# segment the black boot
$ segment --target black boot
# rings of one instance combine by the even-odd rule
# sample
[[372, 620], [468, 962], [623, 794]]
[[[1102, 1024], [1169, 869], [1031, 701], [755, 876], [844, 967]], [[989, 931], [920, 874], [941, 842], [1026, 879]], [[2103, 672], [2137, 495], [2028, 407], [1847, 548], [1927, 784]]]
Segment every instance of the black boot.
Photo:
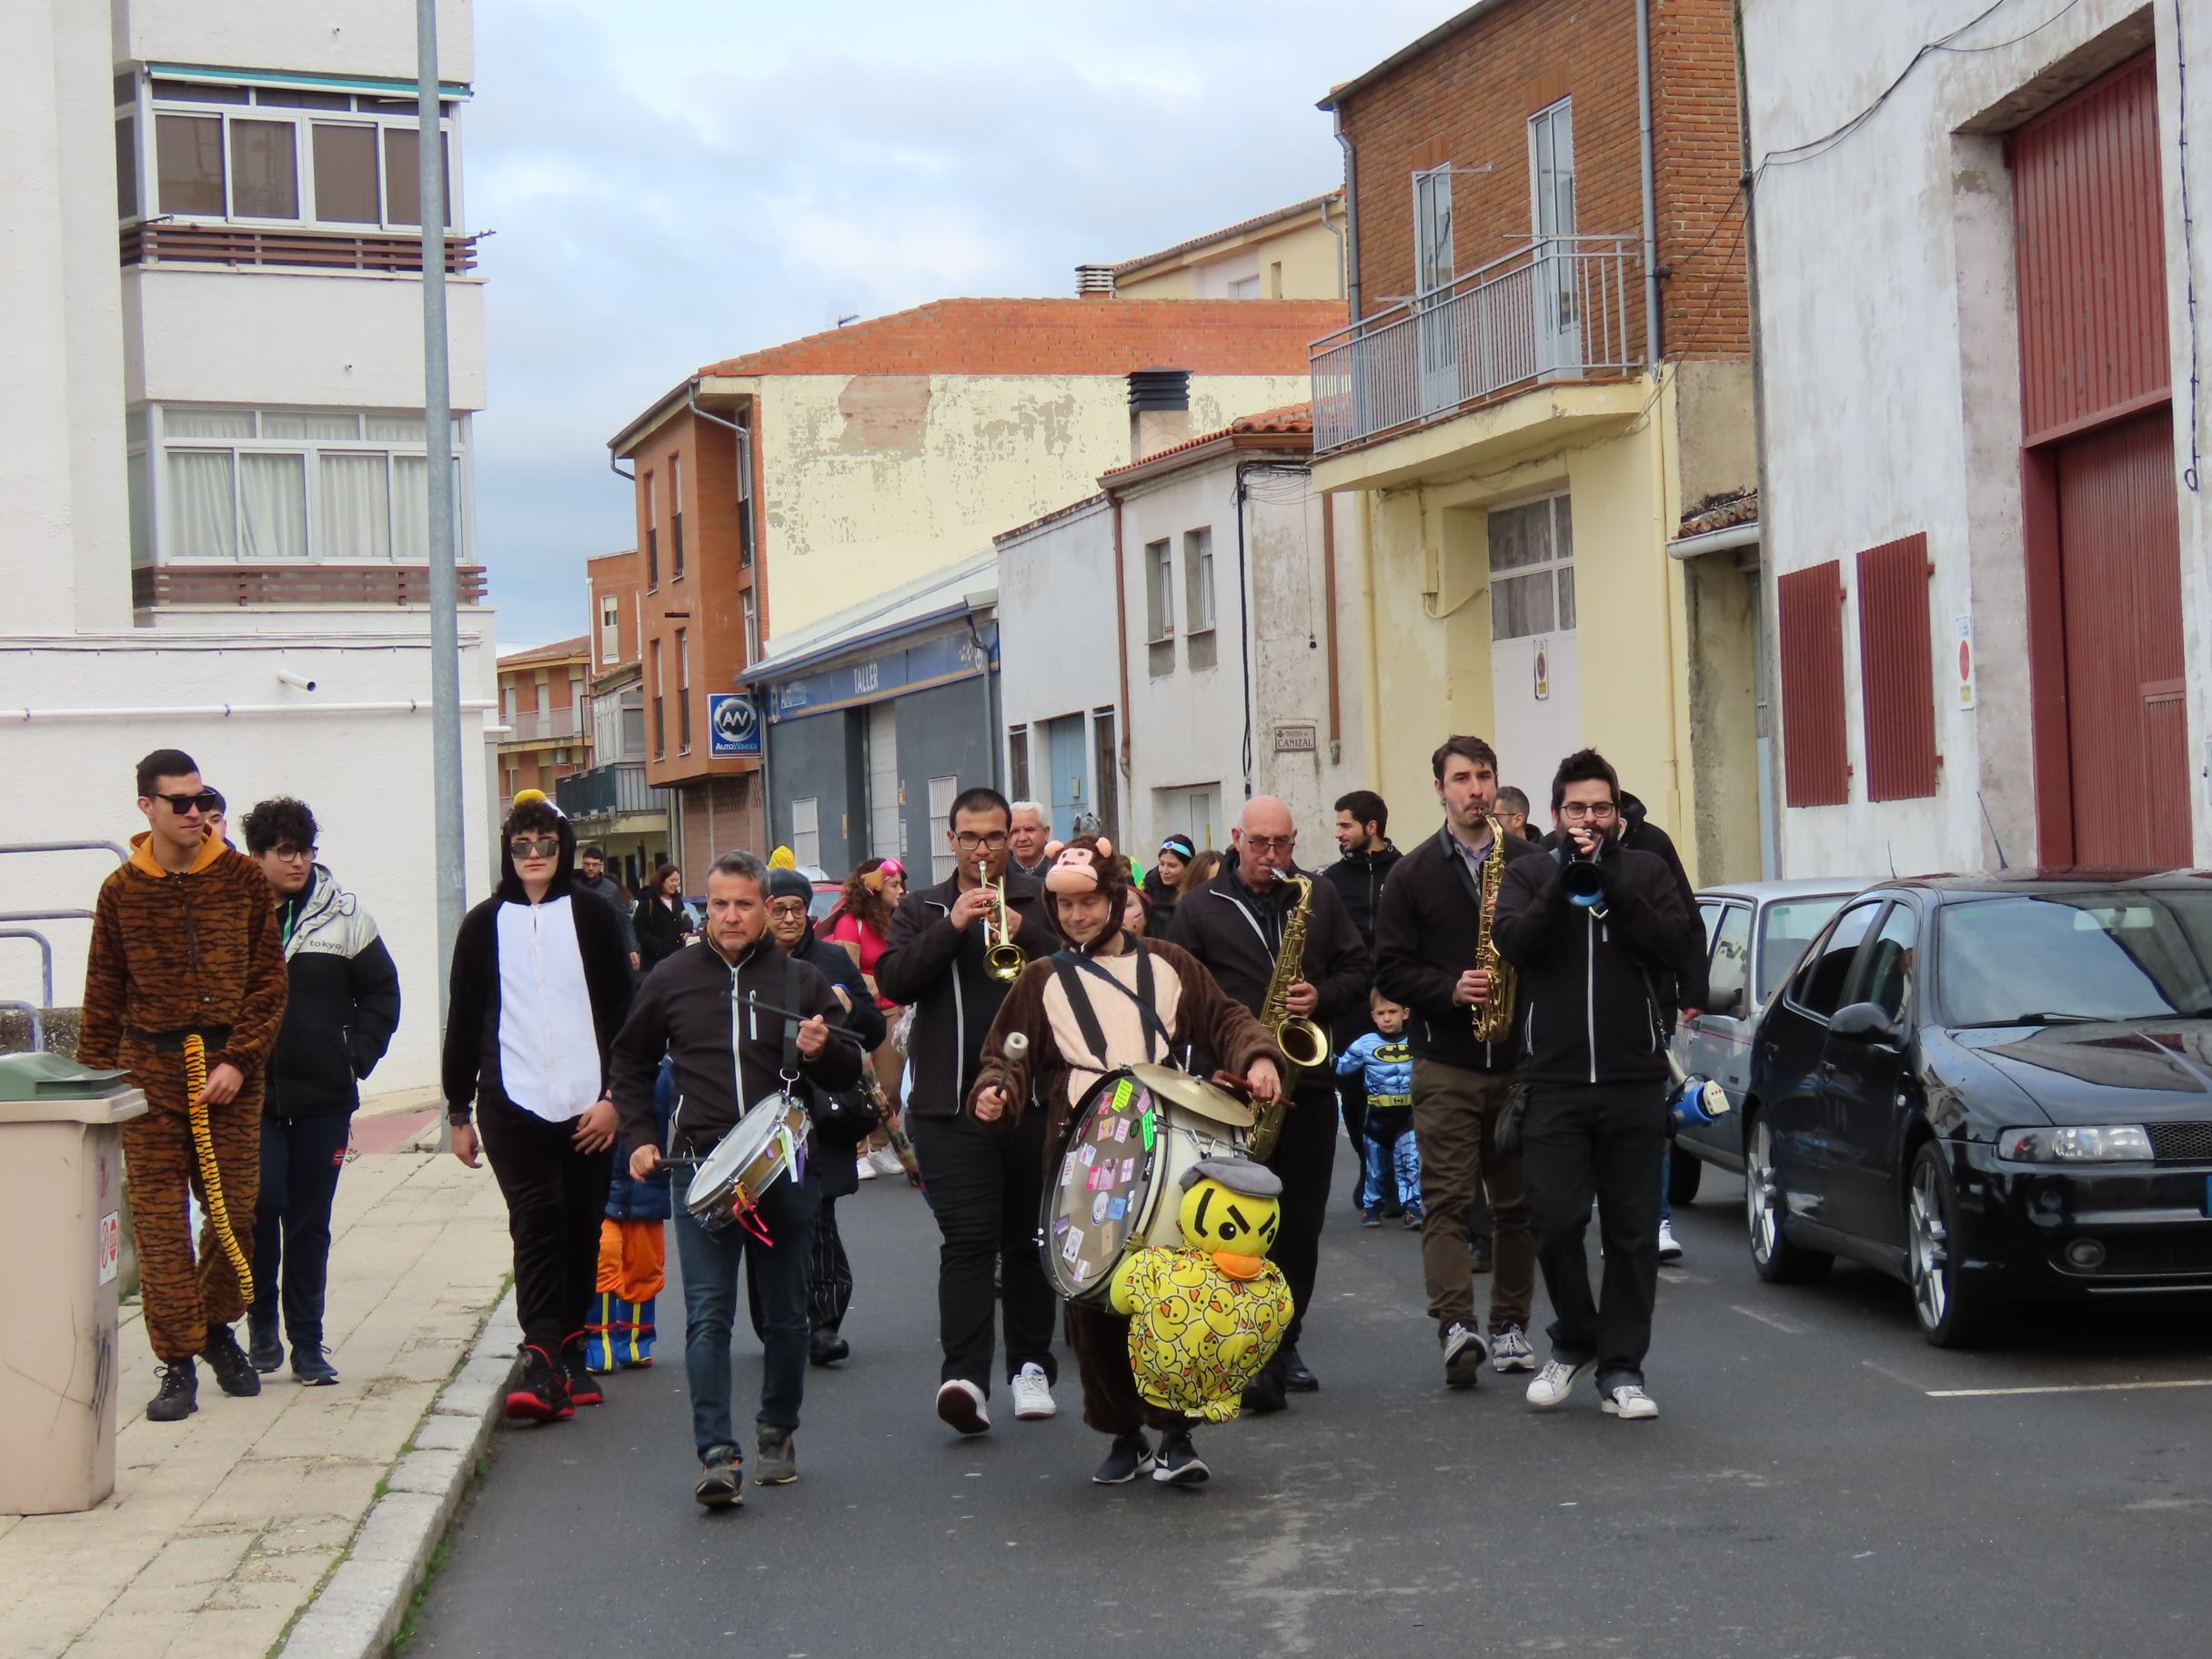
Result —
[[1287, 1403], [1286, 1388], [1279, 1355], [1268, 1364], [1246, 1387], [1242, 1394], [1242, 1408], [1245, 1413], [1254, 1415], [1263, 1415], [1285, 1410]]
[[279, 1339], [276, 1312], [272, 1309], [266, 1316], [256, 1308], [249, 1312], [248, 1356], [256, 1371], [263, 1374], [273, 1372], [282, 1366], [285, 1357], [284, 1346]]
[[261, 1392], [260, 1375], [241, 1348], [228, 1325], [209, 1323], [201, 1356], [206, 1360], [222, 1393], [236, 1397], [252, 1397]]
[[158, 1393], [146, 1407], [146, 1415], [149, 1421], [166, 1423], [178, 1422], [196, 1411], [196, 1372], [193, 1361], [188, 1358], [157, 1367], [161, 1379]]
[[822, 1367], [836, 1364], [849, 1356], [850, 1352], [850, 1343], [836, 1331], [827, 1328], [816, 1328], [809, 1332], [809, 1360], [812, 1366]]
[[1319, 1391], [1320, 1385], [1312, 1372], [1306, 1366], [1295, 1345], [1284, 1349], [1279, 1357], [1282, 1378], [1287, 1392], [1313, 1393]]

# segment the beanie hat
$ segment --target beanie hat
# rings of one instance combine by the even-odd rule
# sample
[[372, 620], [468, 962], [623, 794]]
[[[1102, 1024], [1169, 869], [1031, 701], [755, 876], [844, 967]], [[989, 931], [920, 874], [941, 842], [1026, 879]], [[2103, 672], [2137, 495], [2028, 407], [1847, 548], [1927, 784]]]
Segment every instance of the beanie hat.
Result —
[[769, 900], [798, 898], [810, 901], [813, 894], [813, 884], [794, 868], [773, 867], [769, 869], [766, 897]]

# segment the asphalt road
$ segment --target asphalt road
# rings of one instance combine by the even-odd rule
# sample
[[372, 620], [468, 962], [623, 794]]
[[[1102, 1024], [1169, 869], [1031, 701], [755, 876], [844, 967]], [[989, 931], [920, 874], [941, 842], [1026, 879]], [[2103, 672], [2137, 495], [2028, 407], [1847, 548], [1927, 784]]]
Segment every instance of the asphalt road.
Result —
[[[796, 1485], [757, 1491], [731, 1515], [699, 1511], [680, 1362], [680, 1296], [663, 1297], [663, 1364], [610, 1380], [608, 1404], [568, 1424], [504, 1433], [425, 1607], [411, 1655], [963, 1655], [1574, 1654], [2002, 1659], [2212, 1652], [2212, 1581], [2202, 1549], [2212, 1511], [2212, 1321], [2200, 1312], [2055, 1312], [2033, 1318], [2004, 1350], [1956, 1356], [1922, 1342], [1901, 1285], [1845, 1265], [1819, 1288], [1761, 1286], [1744, 1251], [1739, 1183], [1709, 1171], [1700, 1203], [1675, 1217], [1687, 1257], [1664, 1279], [1648, 1380], [1662, 1419], [1628, 1424], [1600, 1414], [1593, 1390], [1556, 1414], [1534, 1415], [1510, 1379], [1448, 1393], [1423, 1300], [1416, 1240], [1393, 1227], [1364, 1232], [1335, 1199], [1304, 1352], [1324, 1385], [1283, 1413], [1200, 1433], [1215, 1479], [1198, 1491], [1089, 1483], [1105, 1441], [1083, 1428], [1071, 1373], [1054, 1422], [1016, 1424], [1000, 1389], [990, 1434], [962, 1441], [935, 1421], [934, 1226], [903, 1183], [871, 1182], [840, 1207], [859, 1282], [846, 1365], [810, 1374]], [[739, 1407], [758, 1386], [757, 1347], [739, 1335]]]

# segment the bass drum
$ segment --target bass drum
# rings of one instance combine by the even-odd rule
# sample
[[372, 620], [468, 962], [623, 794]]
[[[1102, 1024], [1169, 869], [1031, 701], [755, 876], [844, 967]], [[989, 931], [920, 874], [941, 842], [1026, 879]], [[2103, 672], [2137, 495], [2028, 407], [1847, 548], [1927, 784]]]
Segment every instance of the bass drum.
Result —
[[1209, 1158], [1241, 1158], [1252, 1115], [1248, 1108], [1210, 1084], [1164, 1066], [1138, 1065], [1109, 1073], [1091, 1089], [1076, 1110], [1074, 1128], [1043, 1199], [1039, 1242], [1045, 1271], [1061, 1294], [1071, 1300], [1103, 1303], [1113, 1271], [1126, 1252], [1149, 1246], [1173, 1248], [1182, 1243], [1179, 1215], [1183, 1171]]

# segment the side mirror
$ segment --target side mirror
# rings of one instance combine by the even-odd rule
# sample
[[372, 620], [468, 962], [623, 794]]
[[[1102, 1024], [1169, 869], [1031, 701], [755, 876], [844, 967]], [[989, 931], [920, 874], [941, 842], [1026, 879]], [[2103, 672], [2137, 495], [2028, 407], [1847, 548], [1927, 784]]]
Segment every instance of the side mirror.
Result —
[[1727, 1017], [1738, 1017], [1744, 1012], [1744, 994], [1741, 987], [1724, 991], [1714, 993], [1704, 1011], [1708, 1014]]
[[1864, 1001], [1848, 1005], [1838, 1010], [1830, 1022], [1831, 1034], [1839, 1038], [1865, 1041], [1895, 1038], [1896, 1034], [1895, 1023], [1888, 1011], [1877, 1003]]

